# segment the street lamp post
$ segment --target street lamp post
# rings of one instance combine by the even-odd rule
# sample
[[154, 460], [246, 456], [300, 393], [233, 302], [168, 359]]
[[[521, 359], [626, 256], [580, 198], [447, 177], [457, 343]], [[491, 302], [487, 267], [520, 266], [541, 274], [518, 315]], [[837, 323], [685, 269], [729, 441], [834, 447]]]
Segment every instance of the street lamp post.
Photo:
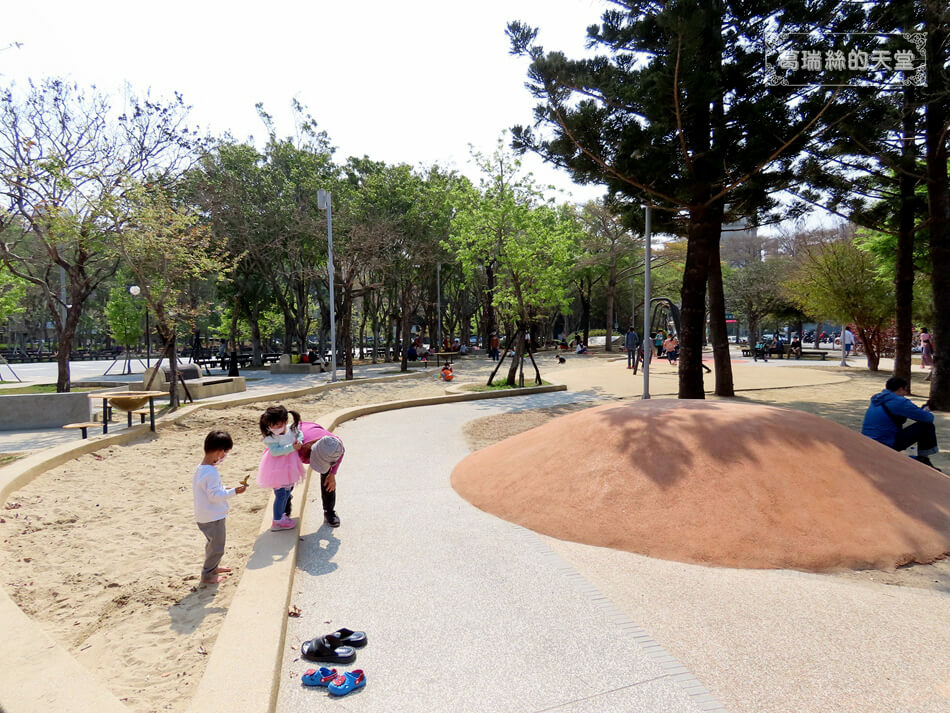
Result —
[[[146, 367], [150, 368], [150, 330], [148, 305], [146, 301], [145, 310], [145, 336], [147, 356]], [[134, 297], [141, 295], [141, 288], [137, 285], [131, 285], [128, 292]]]
[[437, 323], [436, 347], [433, 351], [437, 351], [441, 349], [441, 337], [442, 333], [441, 324], [442, 317], [441, 304], [441, 280], [440, 276], [441, 270], [441, 262], [437, 262]]
[[329, 304], [330, 312], [331, 371], [331, 382], [336, 382], [336, 365], [335, 319], [334, 274], [332, 230], [332, 206], [331, 193], [321, 188], [318, 192], [318, 208], [327, 211], [328, 241]]
[[651, 398], [649, 390], [649, 369], [652, 352], [652, 344], [648, 344], [650, 337], [650, 327], [651, 271], [651, 214], [649, 205], [644, 205], [645, 213], [645, 227], [644, 242], [645, 246], [644, 299], [643, 333], [640, 341], [643, 346], [643, 388], [642, 399], [646, 400]]

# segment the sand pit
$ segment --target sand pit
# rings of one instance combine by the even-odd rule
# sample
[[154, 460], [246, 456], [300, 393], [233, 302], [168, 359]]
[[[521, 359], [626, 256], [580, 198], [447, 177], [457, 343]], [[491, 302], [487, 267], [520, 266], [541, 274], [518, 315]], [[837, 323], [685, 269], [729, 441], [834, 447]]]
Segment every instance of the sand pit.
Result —
[[549, 536], [679, 561], [747, 568], [791, 568], [818, 571], [871, 568], [888, 569], [911, 562], [931, 562], [950, 550], [950, 479], [838, 424], [804, 412], [733, 402], [656, 400], [619, 405], [609, 404], [565, 416], [472, 454], [455, 468], [451, 483], [460, 494], [481, 509]]

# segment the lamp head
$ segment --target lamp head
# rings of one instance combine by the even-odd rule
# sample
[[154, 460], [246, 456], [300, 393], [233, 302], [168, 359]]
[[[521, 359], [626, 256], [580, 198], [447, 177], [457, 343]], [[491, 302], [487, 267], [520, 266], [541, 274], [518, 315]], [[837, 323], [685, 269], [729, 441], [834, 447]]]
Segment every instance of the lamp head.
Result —
[[132, 285], [129, 289], [129, 293], [133, 296], [138, 296], [141, 292], [141, 288], [137, 285]]

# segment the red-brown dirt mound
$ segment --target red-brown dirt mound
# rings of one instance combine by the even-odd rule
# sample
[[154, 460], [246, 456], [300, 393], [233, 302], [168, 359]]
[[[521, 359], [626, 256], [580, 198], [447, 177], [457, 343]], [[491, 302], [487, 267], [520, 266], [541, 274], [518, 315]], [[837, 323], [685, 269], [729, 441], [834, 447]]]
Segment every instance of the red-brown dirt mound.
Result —
[[747, 568], [790, 568], [811, 570], [889, 568], [911, 562], [929, 563], [950, 551], [950, 478], [838, 424], [805, 412], [758, 405], [706, 401], [650, 400], [621, 405], [608, 404], [564, 416], [479, 451], [464, 459], [451, 474], [454, 489], [479, 508], [541, 533], [564, 539], [679, 561]]

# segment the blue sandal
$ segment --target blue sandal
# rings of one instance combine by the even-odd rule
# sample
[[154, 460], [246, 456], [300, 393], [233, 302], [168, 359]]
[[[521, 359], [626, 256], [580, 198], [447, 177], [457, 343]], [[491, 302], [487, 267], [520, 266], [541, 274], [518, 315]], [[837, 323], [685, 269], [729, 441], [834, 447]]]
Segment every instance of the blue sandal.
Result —
[[318, 669], [309, 669], [301, 677], [302, 684], [306, 686], [310, 686], [327, 687], [338, 675], [337, 669], [333, 669], [322, 667]]
[[329, 684], [328, 689], [329, 693], [338, 696], [343, 696], [356, 689], [365, 686], [366, 682], [364, 672], [360, 669], [355, 669], [338, 676]]

